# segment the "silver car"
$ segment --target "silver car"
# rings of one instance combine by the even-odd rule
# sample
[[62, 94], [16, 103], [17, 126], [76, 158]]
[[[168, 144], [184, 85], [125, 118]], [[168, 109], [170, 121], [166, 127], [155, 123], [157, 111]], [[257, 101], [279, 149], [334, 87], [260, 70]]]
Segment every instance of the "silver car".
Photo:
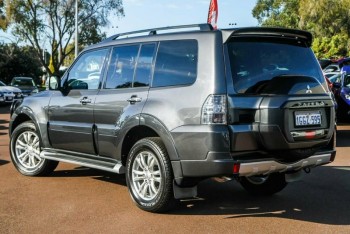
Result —
[[10, 86], [8, 86], [2, 82], [0, 80], [0, 104], [7, 103], [11, 103], [15, 100], [17, 100], [23, 98], [23, 96], [22, 91], [18, 88]]

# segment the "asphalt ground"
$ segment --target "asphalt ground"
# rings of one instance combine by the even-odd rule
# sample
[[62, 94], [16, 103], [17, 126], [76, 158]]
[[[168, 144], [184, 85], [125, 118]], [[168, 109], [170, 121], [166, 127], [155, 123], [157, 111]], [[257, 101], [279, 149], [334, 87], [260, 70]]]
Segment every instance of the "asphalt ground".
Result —
[[289, 184], [282, 192], [270, 197], [258, 198], [248, 195], [237, 182], [233, 181], [222, 183], [209, 179], [199, 184], [198, 198], [181, 202], [178, 208], [165, 214], [154, 214], [142, 211], [133, 204], [128, 192], [124, 176], [86, 168], [61, 162], [51, 177], [26, 177], [17, 172], [10, 160], [9, 149], [8, 125], [9, 121], [8, 106], [0, 107], [0, 233], [156, 233], [350, 233], [350, 126], [341, 124], [338, 128], [337, 143], [337, 156], [335, 161], [329, 165], [315, 168], [300, 181]]

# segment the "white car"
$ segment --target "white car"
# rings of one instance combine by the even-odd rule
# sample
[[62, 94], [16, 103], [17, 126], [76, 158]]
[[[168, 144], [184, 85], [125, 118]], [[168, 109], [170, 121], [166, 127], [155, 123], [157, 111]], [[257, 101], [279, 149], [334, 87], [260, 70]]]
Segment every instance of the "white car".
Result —
[[22, 99], [23, 97], [22, 91], [18, 88], [10, 86], [5, 85], [4, 83], [0, 81], [0, 104], [7, 103], [11, 103], [15, 100]]

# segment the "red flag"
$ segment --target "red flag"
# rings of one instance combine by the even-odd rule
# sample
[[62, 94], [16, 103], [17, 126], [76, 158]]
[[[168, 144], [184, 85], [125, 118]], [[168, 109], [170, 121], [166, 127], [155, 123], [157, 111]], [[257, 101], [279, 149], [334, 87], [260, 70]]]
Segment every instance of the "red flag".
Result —
[[211, 0], [209, 8], [208, 17], [208, 21], [207, 19], [208, 24], [211, 24], [215, 30], [216, 28], [217, 30], [217, 25], [218, 11], [218, 7], [217, 0]]

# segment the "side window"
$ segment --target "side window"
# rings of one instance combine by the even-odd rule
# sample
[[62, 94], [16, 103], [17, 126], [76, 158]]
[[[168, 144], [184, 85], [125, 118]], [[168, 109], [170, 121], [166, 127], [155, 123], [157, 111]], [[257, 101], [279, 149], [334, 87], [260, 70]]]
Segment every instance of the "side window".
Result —
[[103, 72], [102, 71], [108, 52], [108, 49], [102, 49], [84, 53], [83, 55], [79, 57], [77, 62], [73, 66], [70, 70], [68, 76], [66, 83], [69, 89], [98, 89], [100, 78]]
[[178, 85], [189, 85], [194, 83], [196, 79], [197, 75], [198, 44], [196, 40], [181, 40], [177, 41], [162, 41], [159, 46], [158, 53], [155, 66], [154, 76], [153, 80], [152, 87], [173, 86]]
[[127, 88], [132, 87], [132, 85], [134, 74], [136, 60], [138, 53], [139, 49], [139, 45], [132, 45], [130, 46], [115, 47], [113, 50], [111, 60], [109, 65], [105, 87], [107, 89]]
[[137, 64], [134, 83], [132, 87], [138, 87], [149, 86], [151, 76], [153, 59], [155, 50], [155, 44], [145, 44], [141, 46], [141, 49]]

